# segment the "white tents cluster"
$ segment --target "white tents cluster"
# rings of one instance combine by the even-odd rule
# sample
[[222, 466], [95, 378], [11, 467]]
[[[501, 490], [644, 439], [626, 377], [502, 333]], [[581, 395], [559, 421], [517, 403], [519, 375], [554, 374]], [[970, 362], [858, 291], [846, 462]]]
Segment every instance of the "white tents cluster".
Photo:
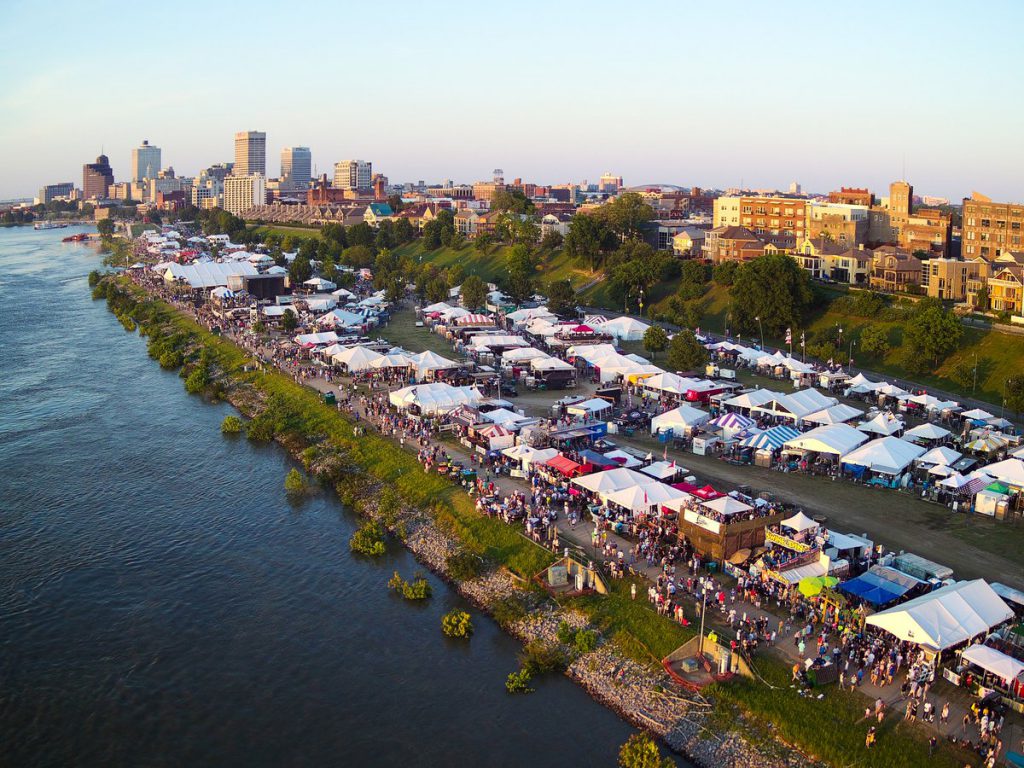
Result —
[[444, 413], [460, 406], [477, 405], [482, 399], [480, 393], [472, 387], [457, 387], [442, 383], [430, 383], [413, 385], [389, 393], [389, 402], [397, 408], [404, 410], [414, 407], [418, 408], [419, 412], [428, 415]]

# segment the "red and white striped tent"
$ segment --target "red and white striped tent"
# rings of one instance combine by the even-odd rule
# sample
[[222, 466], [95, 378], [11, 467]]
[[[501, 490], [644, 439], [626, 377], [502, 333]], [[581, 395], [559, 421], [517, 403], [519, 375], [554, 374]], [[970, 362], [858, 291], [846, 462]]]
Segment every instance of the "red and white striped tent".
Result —
[[470, 313], [457, 319], [456, 324], [461, 326], [476, 325], [485, 325], [494, 323], [491, 316], [477, 313]]

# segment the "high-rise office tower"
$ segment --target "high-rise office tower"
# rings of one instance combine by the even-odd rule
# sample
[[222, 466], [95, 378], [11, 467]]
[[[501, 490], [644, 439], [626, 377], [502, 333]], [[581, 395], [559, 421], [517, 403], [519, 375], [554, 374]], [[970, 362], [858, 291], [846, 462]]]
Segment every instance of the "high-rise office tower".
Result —
[[110, 186], [114, 184], [113, 172], [106, 155], [100, 154], [93, 163], [83, 165], [83, 199], [106, 198]]
[[368, 190], [372, 188], [372, 162], [360, 160], [345, 160], [335, 164], [333, 186], [340, 189], [357, 190]]
[[235, 133], [235, 160], [232, 175], [245, 176], [255, 174], [266, 175], [266, 132], [246, 131]]
[[161, 166], [161, 152], [160, 148], [149, 144], [148, 140], [144, 140], [140, 146], [132, 150], [131, 165], [132, 181], [138, 182], [147, 179], [157, 179]]
[[306, 147], [286, 147], [281, 150], [281, 183], [283, 188], [298, 191], [306, 191], [310, 186], [312, 170], [310, 149]]

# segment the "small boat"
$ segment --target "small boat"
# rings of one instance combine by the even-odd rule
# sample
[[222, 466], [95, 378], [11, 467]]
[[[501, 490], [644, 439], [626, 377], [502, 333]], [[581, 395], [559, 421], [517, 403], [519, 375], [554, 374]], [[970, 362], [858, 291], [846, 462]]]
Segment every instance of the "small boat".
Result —
[[62, 242], [67, 243], [85, 242], [89, 237], [88, 233], [80, 233], [73, 235], [69, 236], [62, 239]]
[[62, 228], [66, 228], [69, 224], [61, 222], [43, 221], [41, 222], [37, 222], [33, 225], [35, 230], [45, 230]]

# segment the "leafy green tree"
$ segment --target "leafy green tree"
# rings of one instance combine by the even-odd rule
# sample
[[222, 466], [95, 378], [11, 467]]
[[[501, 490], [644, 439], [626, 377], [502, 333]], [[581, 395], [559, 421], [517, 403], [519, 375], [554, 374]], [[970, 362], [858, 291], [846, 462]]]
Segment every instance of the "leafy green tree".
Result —
[[321, 238], [326, 241], [336, 243], [344, 249], [348, 244], [345, 227], [339, 223], [329, 223], [322, 226], [320, 230]]
[[646, 224], [655, 218], [654, 209], [647, 203], [639, 193], [628, 192], [620, 195], [599, 209], [599, 213], [608, 223], [612, 230], [622, 239], [638, 238], [642, 236]]
[[943, 308], [940, 302], [923, 299], [918, 305], [905, 325], [903, 341], [905, 360], [917, 359], [912, 365], [913, 372], [923, 372], [931, 365], [933, 370], [938, 367], [942, 359], [958, 347], [963, 334], [963, 328], [959, 319], [951, 312]]
[[565, 250], [569, 257], [583, 264], [593, 271], [600, 267], [609, 253], [613, 252], [618, 244], [618, 240], [603, 217], [592, 214], [577, 213], [571, 219], [568, 233], [565, 239]]
[[104, 238], [112, 236], [115, 230], [115, 224], [113, 220], [108, 217], [97, 222], [97, 232]]
[[425, 295], [429, 302], [433, 303], [445, 301], [449, 298], [449, 290], [446, 282], [443, 278], [438, 276], [430, 280], [426, 285]]
[[356, 269], [366, 268], [370, 268], [374, 265], [375, 257], [374, 250], [370, 247], [365, 245], [355, 245], [345, 249], [342, 255], [342, 261], [347, 265]]
[[643, 343], [644, 349], [650, 353], [653, 359], [657, 353], [665, 350], [669, 343], [668, 335], [662, 326], [652, 325], [645, 332], [643, 338]]
[[1024, 409], [1024, 374], [1016, 374], [1009, 377], [1005, 383], [1005, 400], [1006, 406], [1019, 415]]
[[474, 245], [474, 249], [482, 253], [487, 251], [494, 243], [494, 238], [487, 232], [476, 237], [473, 244]]
[[553, 251], [562, 247], [564, 239], [561, 233], [555, 230], [548, 230], [542, 237], [540, 243], [541, 248], [549, 251]]
[[292, 468], [287, 474], [284, 483], [285, 491], [292, 495], [298, 495], [304, 493], [306, 489], [306, 482], [302, 475], [297, 468]]
[[693, 332], [685, 329], [676, 333], [672, 338], [668, 346], [668, 363], [670, 368], [676, 371], [693, 371], [703, 369], [708, 357], [708, 353], [697, 340]]
[[346, 233], [348, 242], [351, 246], [360, 246], [373, 247], [375, 243], [376, 233], [372, 227], [366, 222], [361, 222], [349, 228]]
[[987, 311], [989, 308], [989, 290], [987, 285], [985, 285], [980, 288], [975, 297], [974, 308], [980, 311]]
[[674, 762], [668, 757], [662, 758], [657, 746], [647, 733], [635, 733], [620, 747], [618, 762], [620, 768], [673, 768]]
[[638, 298], [641, 291], [647, 292], [657, 283], [672, 276], [673, 272], [679, 270], [678, 261], [665, 252], [657, 251], [647, 243], [639, 240], [626, 240], [620, 247], [607, 261], [605, 269], [611, 296], [617, 301], [623, 301], [627, 298]]
[[497, 191], [494, 195], [491, 202], [491, 210], [500, 211], [506, 211], [514, 213], [531, 214], [534, 210], [534, 205], [520, 189], [508, 188], [506, 189]]
[[312, 266], [309, 259], [300, 254], [292, 262], [289, 268], [289, 276], [290, 284], [294, 287], [301, 286], [304, 282], [312, 277]]
[[280, 322], [281, 328], [285, 331], [290, 333], [296, 329], [298, 325], [298, 319], [296, 314], [291, 311], [285, 311], [281, 316]]
[[515, 245], [510, 250], [506, 258], [508, 271], [507, 292], [513, 302], [518, 304], [530, 298], [535, 290], [536, 263], [533, 254], [526, 245]]
[[394, 236], [397, 245], [402, 245], [410, 242], [415, 238], [416, 232], [411, 222], [406, 218], [399, 218], [395, 221], [394, 228]]
[[861, 350], [866, 354], [881, 358], [885, 356], [890, 350], [890, 345], [888, 339], [888, 331], [884, 326], [877, 324], [867, 325], [861, 332], [858, 343]]
[[547, 290], [547, 308], [553, 313], [560, 316], [574, 316], [576, 312], [576, 293], [571, 284], [568, 280], [561, 280], [550, 283]]
[[798, 326], [813, 300], [808, 273], [800, 267], [793, 258], [782, 254], [767, 254], [744, 263], [737, 268], [730, 294], [732, 301], [732, 315], [738, 328], [744, 331], [759, 331], [758, 317], [766, 335], [780, 335], [789, 327]]
[[471, 275], [462, 282], [460, 295], [464, 306], [468, 309], [472, 310], [481, 308], [485, 305], [487, 297], [487, 287], [479, 276], [475, 275]]
[[446, 278], [449, 288], [454, 288], [458, 286], [464, 281], [466, 276], [464, 268], [462, 264], [457, 263], [448, 268], [446, 274]]

